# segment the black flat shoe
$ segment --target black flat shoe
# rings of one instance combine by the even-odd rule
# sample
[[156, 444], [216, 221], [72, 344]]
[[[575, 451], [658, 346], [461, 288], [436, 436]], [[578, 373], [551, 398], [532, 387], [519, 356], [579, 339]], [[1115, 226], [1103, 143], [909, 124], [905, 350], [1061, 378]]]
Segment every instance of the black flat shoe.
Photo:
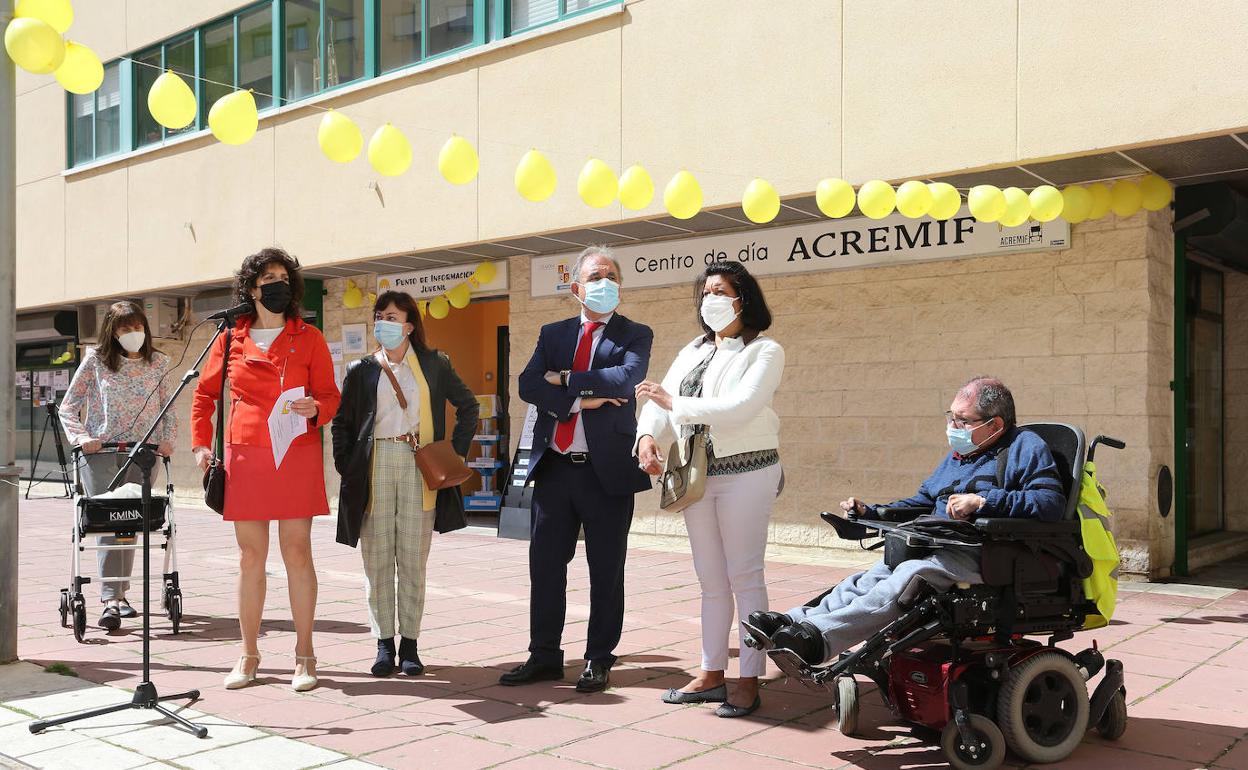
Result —
[[722, 703], [715, 711], [715, 715], [722, 718], [737, 718], [749, 716], [755, 712], [761, 705], [761, 696], [757, 696], [750, 706], [746, 707], [737, 706], [727, 702]]
[[721, 685], [698, 692], [685, 692], [675, 688], [669, 689], [661, 696], [661, 700], [665, 703], [676, 705], [683, 704], [718, 703], [726, 702], [727, 696], [726, 684]]
[[564, 679], [564, 672], [562, 667], [537, 663], [531, 659], [523, 664], [502, 675], [499, 680], [499, 684], [506, 686], [515, 686], [544, 681], [555, 681]]
[[403, 637], [399, 645], [398, 652], [399, 665], [403, 674], [409, 676], [418, 676], [424, 673], [425, 668], [418, 655], [417, 641]]
[[129, 603], [126, 599], [120, 599], [119, 612], [120, 617], [124, 619], [137, 617], [138, 613]]
[[120, 627], [120, 612], [116, 606], [109, 605], [105, 607], [101, 615], [98, 623], [99, 627], [109, 631], [116, 630]]
[[609, 683], [611, 666], [603, 662], [591, 661], [587, 665], [577, 681], [575, 688], [577, 692], [587, 693], [599, 692], [606, 689]]
[[382, 678], [390, 676], [395, 668], [395, 646], [393, 638], [377, 640], [377, 657], [370, 670], [374, 677]]

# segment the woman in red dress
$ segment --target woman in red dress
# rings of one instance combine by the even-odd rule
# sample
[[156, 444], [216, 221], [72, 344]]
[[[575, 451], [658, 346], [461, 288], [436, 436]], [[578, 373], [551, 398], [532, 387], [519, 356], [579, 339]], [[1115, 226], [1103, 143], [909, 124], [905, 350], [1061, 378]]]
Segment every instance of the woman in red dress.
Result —
[[[331, 423], [340, 401], [329, 350], [320, 331], [302, 320], [300, 310], [303, 286], [299, 263], [279, 248], [267, 248], [245, 259], [234, 281], [238, 301], [252, 303], [255, 312], [240, 318], [230, 335], [228, 357], [224, 334], [212, 352], [194, 395], [192, 410], [193, 448], [201, 470], [213, 461], [214, 406], [221, 392], [222, 361], [229, 362], [226, 373], [230, 402], [225, 438], [226, 486], [224, 520], [233, 522], [240, 551], [239, 620], [243, 651], [234, 669], [225, 679], [226, 689], [236, 689], [254, 682], [260, 661], [257, 641], [266, 592], [265, 566], [269, 547], [269, 521], [277, 520], [280, 550], [287, 572], [289, 596], [296, 633], [295, 664], [292, 686], [297, 691], [311, 690], [317, 684], [312, 636], [317, 589], [310, 539], [312, 517], [328, 513], [320, 438], [316, 429]], [[295, 438], [278, 466], [275, 462], [268, 421], [281, 393], [303, 386], [305, 395], [289, 403], [290, 411], [307, 419], [307, 431]]]

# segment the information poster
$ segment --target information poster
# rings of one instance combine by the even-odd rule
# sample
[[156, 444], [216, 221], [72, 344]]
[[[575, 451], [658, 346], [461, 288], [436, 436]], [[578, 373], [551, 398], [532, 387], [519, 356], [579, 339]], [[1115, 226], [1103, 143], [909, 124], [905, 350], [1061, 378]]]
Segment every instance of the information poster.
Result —
[[347, 324], [342, 327], [343, 338], [342, 343], [343, 356], [363, 356], [367, 350], [367, 324]]

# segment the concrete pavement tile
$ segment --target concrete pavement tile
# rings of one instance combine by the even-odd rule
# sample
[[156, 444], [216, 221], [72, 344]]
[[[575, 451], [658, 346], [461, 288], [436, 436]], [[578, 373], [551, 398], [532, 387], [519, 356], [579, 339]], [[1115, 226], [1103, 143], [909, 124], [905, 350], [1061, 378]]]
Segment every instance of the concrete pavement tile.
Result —
[[668, 765], [706, 751], [707, 747], [703, 744], [641, 732], [626, 728], [608, 731], [592, 737], [566, 745], [550, 752], [559, 756], [617, 770], [647, 770]]
[[755, 716], [746, 718], [723, 719], [714, 715], [716, 704], [678, 706], [669, 704], [670, 712], [631, 724], [630, 729], [693, 741], [713, 746], [732, 742], [774, 726], [779, 722]]
[[109, 687], [95, 685], [88, 687], [69, 690], [43, 695], [16, 699], [6, 702], [7, 706], [29, 712], [41, 718], [45, 718], [125, 703], [131, 699], [132, 693]]
[[585, 770], [593, 766], [567, 759], [546, 754], [532, 754], [525, 757], [507, 762], [498, 766], [499, 770]]
[[60, 727], [50, 728], [37, 735], [30, 733], [27, 720], [2, 727], [0, 727], [0, 753], [16, 758], [20, 758], [26, 755], [79, 743], [89, 739], [86, 735]]
[[436, 737], [365, 755], [363, 760], [398, 770], [408, 770], [412, 768], [437, 768], [441, 770], [473, 770], [492, 766], [530, 754], [527, 750], [496, 744], [484, 739], [451, 733], [447, 733]]
[[1098, 737], [1095, 732], [1090, 733], [1086, 743], [1106, 745], [1118, 749], [1186, 760], [1202, 765], [1208, 764], [1222, 755], [1237, 742], [1232, 736], [1192, 731], [1182, 722], [1168, 723], [1162, 720], [1129, 718], [1127, 730], [1119, 740], [1110, 742]]
[[5, 702], [58, 692], [91, 687], [92, 683], [77, 678], [44, 672], [43, 667], [20, 661], [0, 666], [0, 702]]
[[267, 770], [299, 770], [326, 764], [344, 758], [342, 754], [282, 737], [270, 736], [180, 758], [177, 763], [192, 770], [237, 770], [241, 767], [263, 767]]
[[1215, 759], [1214, 766], [1220, 768], [1226, 768], [1229, 770], [1248, 770], [1248, 737], [1241, 737], [1239, 740], [1231, 749], [1221, 756]]
[[297, 739], [348, 755], [357, 756], [436, 736], [441, 731], [415, 726], [409, 722], [379, 713], [371, 713], [345, 720], [304, 728], [297, 731], [283, 733], [288, 737]]
[[36, 767], [60, 770], [129, 770], [151, 762], [151, 759], [140, 754], [99, 741], [91, 740], [23, 756], [21, 760]]
[[170, 723], [109, 736], [106, 741], [156, 759], [173, 759], [265, 737], [265, 733], [246, 726], [215, 717], [189, 714], [182, 714], [187, 718], [207, 728], [210, 734], [201, 740], [179, 726]]
[[1190, 760], [1182, 760], [1116, 748], [1104, 743], [1084, 742], [1067, 758], [1059, 763], [1062, 770], [1104, 770], [1108, 768], [1130, 768], [1130, 770], [1192, 770], [1194, 763]]
[[672, 766], [675, 770], [724, 770], [732, 768], [749, 768], [749, 770], [792, 770], [792, 763], [770, 757], [762, 757], [726, 748], [719, 748], [679, 762]]
[[484, 738], [499, 743], [535, 751], [547, 750], [600, 733], [611, 728], [608, 725], [546, 713], [533, 713], [510, 719], [472, 726], [459, 731], [464, 734]]

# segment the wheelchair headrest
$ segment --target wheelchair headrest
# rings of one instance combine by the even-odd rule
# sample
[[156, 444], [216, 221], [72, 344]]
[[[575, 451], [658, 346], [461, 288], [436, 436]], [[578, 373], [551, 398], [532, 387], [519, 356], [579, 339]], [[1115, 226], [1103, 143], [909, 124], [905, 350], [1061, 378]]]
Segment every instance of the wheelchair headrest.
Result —
[[1033, 432], [1044, 440], [1054, 458], [1061, 481], [1067, 497], [1067, 507], [1063, 519], [1069, 520], [1076, 518], [1078, 509], [1081, 474], [1087, 447], [1085, 435], [1081, 429], [1072, 425], [1061, 423], [1032, 423], [1025, 425], [1020, 425], [1018, 429]]

